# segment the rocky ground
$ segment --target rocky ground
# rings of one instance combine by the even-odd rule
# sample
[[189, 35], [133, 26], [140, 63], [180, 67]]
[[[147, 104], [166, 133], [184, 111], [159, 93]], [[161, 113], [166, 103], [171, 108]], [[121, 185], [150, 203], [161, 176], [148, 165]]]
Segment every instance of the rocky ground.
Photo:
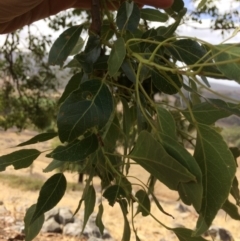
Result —
[[[105, 199], [103, 200], [104, 210], [103, 222], [106, 228], [105, 236], [101, 237], [90, 219], [84, 237], [78, 238], [69, 235], [69, 228], [76, 234], [81, 226], [82, 220], [83, 210], [81, 210], [74, 220], [69, 220], [70, 224], [66, 224], [66, 220], [75, 210], [81, 197], [81, 191], [69, 190], [57, 206], [57, 210], [51, 211], [57, 213], [52, 220], [58, 221], [53, 226], [59, 233], [53, 233], [43, 232], [33, 240], [40, 241], [56, 240], [71, 241], [79, 240], [81, 241], [88, 240], [92, 241], [109, 240], [120, 241], [122, 236], [123, 224], [122, 214], [117, 205], [110, 207]], [[24, 240], [24, 235], [20, 232], [23, 228], [23, 219], [26, 209], [36, 202], [38, 196], [38, 192], [23, 191], [11, 188], [7, 184], [0, 183], [0, 241], [5, 240], [11, 241], [16, 240]], [[167, 226], [174, 227], [184, 226], [190, 228], [194, 228], [197, 219], [197, 215], [192, 208], [181, 204], [176, 193], [167, 189], [164, 185], [157, 183], [156, 192], [157, 197], [165, 211], [173, 215], [174, 219], [162, 213], [153, 205], [151, 210], [155, 217]], [[172, 241], [178, 240], [174, 234], [164, 228], [151, 217], [143, 217], [139, 214], [135, 219], [134, 224], [138, 231], [138, 235], [141, 240]], [[33, 137], [36, 133], [28, 131], [18, 134], [13, 130], [0, 133], [0, 156], [12, 152], [15, 148], [10, 148]], [[221, 210], [214, 221], [213, 225], [218, 235], [222, 233], [222, 240], [226, 241], [230, 241], [229, 234], [223, 233], [222, 229], [228, 230], [233, 236], [235, 241], [240, 241], [239, 223], [231, 219]], [[31, 175], [36, 178], [45, 179], [54, 173], [43, 173], [42, 169], [46, 167], [50, 160], [42, 154], [34, 164], [32, 169], [24, 169], [17, 171], [10, 167], [3, 173], [9, 173], [17, 175]], [[137, 175], [138, 179], [144, 182], [148, 178], [147, 173], [138, 166], [131, 169], [131, 176]], [[51, 142], [46, 143], [40, 143], [33, 146], [29, 146], [26, 148], [36, 148], [40, 150], [46, 150], [51, 148]], [[68, 181], [77, 183], [77, 175], [73, 173], [66, 173]], [[94, 186], [98, 194], [98, 199], [100, 196], [100, 182], [96, 177], [94, 180]], [[60, 218], [65, 221], [59, 224], [60, 210], [68, 216]], [[136, 240], [133, 233], [130, 240]], [[131, 181], [137, 184], [137, 180], [132, 179]], [[47, 232], [46, 225], [47, 219], [44, 225]], [[97, 207], [93, 215], [96, 215]], [[136, 185], [135, 192], [138, 186]], [[238, 177], [240, 175], [238, 170]]]

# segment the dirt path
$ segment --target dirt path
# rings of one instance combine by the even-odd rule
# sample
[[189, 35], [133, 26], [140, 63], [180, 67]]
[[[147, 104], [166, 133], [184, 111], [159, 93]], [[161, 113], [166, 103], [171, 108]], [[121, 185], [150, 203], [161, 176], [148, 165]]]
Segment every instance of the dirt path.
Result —
[[[188, 207], [189, 211], [185, 212], [180, 212], [177, 208], [178, 204], [177, 199], [178, 197], [176, 193], [167, 189], [164, 185], [157, 183], [156, 190], [156, 195], [165, 211], [174, 216], [174, 219], [165, 215], [158, 210], [154, 204], [152, 207], [152, 212], [156, 218], [166, 225], [171, 227], [175, 227], [183, 225], [189, 228], [194, 228], [197, 219], [197, 215], [191, 207]], [[26, 208], [36, 202], [38, 196], [38, 192], [22, 191], [10, 188], [10, 187], [0, 183], [0, 201], [3, 201], [5, 206], [16, 219], [22, 219]], [[136, 219], [135, 218], [134, 224], [138, 231], [138, 234], [141, 240], [161, 240], [162, 238], [173, 241], [177, 240], [174, 235], [159, 224], [151, 217], [142, 217], [139, 213]], [[105, 214], [103, 218], [103, 223], [115, 240], [120, 241], [121, 239], [123, 227], [123, 221], [122, 214], [117, 204], [113, 207], [109, 206], [106, 200], [103, 200]], [[32, 131], [25, 131], [20, 134], [16, 134], [13, 130], [6, 132], [0, 132], [0, 156], [11, 152], [15, 149], [9, 148], [29, 139], [36, 134]], [[11, 167], [7, 168], [6, 173], [10, 173], [18, 175], [32, 175], [38, 178], [46, 179], [54, 173], [43, 173], [42, 170], [51, 161], [42, 154], [35, 162], [31, 173], [29, 168], [16, 171]], [[218, 217], [214, 221], [214, 225], [228, 229], [233, 235], [236, 241], [240, 240], [239, 223], [231, 219], [222, 211], [220, 211]], [[77, 208], [78, 201], [81, 197], [81, 192], [73, 191], [68, 191], [58, 205], [60, 207], [69, 207], [73, 211]], [[42, 241], [51, 240], [78, 240], [73, 238], [58, 236], [60, 235], [50, 236], [50, 237], [46, 234], [42, 234], [34, 240]], [[136, 175], [142, 181], [147, 180], [148, 176], [144, 170], [137, 166], [135, 166], [131, 171], [130, 175], [132, 176]], [[47, 143], [41, 143], [26, 147], [27, 148], [36, 148], [40, 150], [45, 150], [51, 148], [51, 141]], [[69, 182], [77, 182], [77, 175], [73, 173], [65, 173]], [[94, 183], [96, 190], [100, 190], [100, 183], [98, 178], [94, 178]], [[133, 233], [131, 239], [131, 240], [135, 240]], [[132, 181], [136, 183], [137, 181], [132, 179]], [[238, 170], [238, 175], [240, 178], [240, 174]], [[135, 190], [137, 190], [137, 184]]]

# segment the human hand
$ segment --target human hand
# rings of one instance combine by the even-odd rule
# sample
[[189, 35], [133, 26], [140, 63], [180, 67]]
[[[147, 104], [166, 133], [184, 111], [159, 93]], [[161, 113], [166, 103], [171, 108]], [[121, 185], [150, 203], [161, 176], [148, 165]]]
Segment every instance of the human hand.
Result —
[[[33, 23], [33, 22], [56, 14], [61, 11], [71, 8], [75, 8], [88, 9], [91, 7], [91, 0], [20, 0], [22, 1], [16, 0], [0, 0], [0, 34], [8, 33], [16, 30], [26, 25]], [[174, 0], [135, 0], [135, 2], [141, 5], [150, 5], [159, 8], [166, 8], [171, 6]]]

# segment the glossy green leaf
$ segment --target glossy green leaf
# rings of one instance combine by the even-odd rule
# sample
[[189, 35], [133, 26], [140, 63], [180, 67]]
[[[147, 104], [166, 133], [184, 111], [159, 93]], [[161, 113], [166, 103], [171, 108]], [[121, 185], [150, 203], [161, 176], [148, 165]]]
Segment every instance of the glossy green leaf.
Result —
[[41, 153], [41, 152], [35, 149], [24, 149], [22, 150], [16, 151], [6, 155], [1, 156], [0, 159], [0, 171], [4, 171], [7, 166], [13, 165], [16, 170], [18, 169], [25, 168], [29, 167], [33, 162]]
[[87, 190], [84, 197], [84, 218], [83, 222], [82, 231], [83, 231], [91, 214], [93, 213], [96, 201], [96, 193], [94, 187], [91, 185], [90, 185]]
[[203, 190], [202, 183], [202, 173], [200, 168], [193, 156], [176, 140], [178, 139], [177, 134], [175, 121], [173, 117], [170, 112], [165, 109], [161, 107], [157, 107], [157, 113], [159, 129], [159, 134], [163, 145], [168, 154], [180, 163], [192, 173], [196, 178], [197, 182], [180, 183], [178, 190], [181, 198], [184, 203], [188, 205], [193, 204], [194, 208], [198, 211], [201, 207]]
[[78, 73], [74, 75], [73, 75], [67, 84], [65, 88], [63, 93], [58, 101], [58, 103], [59, 105], [63, 103], [68, 96], [74, 91], [79, 88], [81, 81], [82, 77], [82, 73]]
[[[216, 99], [207, 99], [207, 101], [193, 106], [191, 110], [193, 114], [196, 121], [200, 123], [210, 125], [214, 123], [218, 120], [223, 118], [228, 117], [234, 114], [238, 116], [240, 116], [240, 105], [235, 104], [223, 101], [224, 100]], [[182, 111], [183, 114], [191, 123], [192, 121], [190, 114], [188, 110], [183, 110], [185, 111]]]
[[141, 9], [141, 17], [142, 19], [154, 22], [166, 22], [168, 19], [168, 15], [156, 9], [148, 8], [145, 8]]
[[124, 199], [119, 201], [120, 208], [121, 208], [124, 220], [124, 225], [122, 239], [120, 240], [125, 241], [130, 241], [131, 234], [131, 230], [127, 216], [128, 211], [127, 208], [128, 205], [126, 200]]
[[64, 162], [58, 160], [54, 160], [48, 164], [46, 168], [43, 169], [43, 172], [46, 173], [53, 171], [53, 170], [61, 168], [64, 164]]
[[138, 6], [134, 2], [130, 2], [124, 1], [119, 8], [117, 15], [116, 22], [117, 25], [120, 30], [128, 30], [132, 32], [133, 32], [137, 29], [140, 19], [140, 11]]
[[40, 142], [44, 142], [49, 140], [52, 139], [58, 135], [59, 134], [55, 133], [50, 132], [48, 133], [42, 133], [35, 136], [29, 140], [24, 142], [17, 145], [17, 147], [29, 145], [38, 143]]
[[108, 66], [109, 74], [112, 76], [114, 76], [120, 68], [126, 55], [126, 49], [124, 39], [121, 37], [114, 42], [108, 61]]
[[99, 229], [99, 230], [101, 234], [102, 235], [103, 235], [104, 229], [104, 225], [102, 221], [102, 218], [104, 210], [102, 203], [101, 202], [98, 208], [98, 212], [96, 218], [96, 224]]
[[57, 204], [62, 198], [65, 192], [67, 185], [66, 179], [64, 175], [61, 173], [57, 173], [50, 177], [43, 185], [40, 191], [36, 206], [35, 212], [32, 216], [30, 223], [31, 225], [36, 220], [42, 215], [57, 205]]
[[98, 140], [97, 136], [94, 134], [87, 137], [82, 140], [76, 140], [66, 145], [57, 147], [49, 154], [47, 156], [55, 159], [59, 161], [70, 162], [74, 162], [78, 161], [83, 160], [98, 149]]
[[51, 65], [58, 65], [63, 66], [64, 63], [67, 58], [71, 53], [76, 45], [79, 39], [79, 35], [81, 34], [83, 27], [82, 25], [77, 25], [79, 26], [75, 26], [71, 27], [63, 32], [54, 43], [49, 53], [48, 63]]
[[44, 214], [43, 214], [40, 216], [31, 224], [31, 220], [36, 208], [36, 204], [34, 204], [30, 207], [29, 207], [25, 215], [24, 220], [24, 227], [25, 241], [30, 241], [34, 239], [38, 234], [40, 232], [44, 222]]
[[171, 72], [162, 72], [162, 73], [157, 70], [153, 69], [151, 73], [151, 78], [153, 83], [158, 90], [162, 92], [170, 95], [178, 93], [182, 86], [182, 76], [170, 73]]
[[117, 185], [114, 185], [109, 187], [104, 191], [103, 196], [104, 197], [108, 200], [110, 206], [112, 206], [119, 200], [124, 197], [126, 197], [126, 194], [124, 190], [121, 186]]
[[193, 232], [192, 230], [185, 228], [173, 228], [175, 229], [171, 229], [176, 235], [178, 237], [179, 241], [208, 241], [202, 237], [194, 237], [192, 236]]
[[136, 213], [136, 215], [141, 212], [142, 214], [142, 216], [148, 216], [150, 212], [151, 206], [151, 205], [148, 195], [145, 191], [141, 190], [139, 190], [135, 195], [138, 200], [138, 207]]
[[93, 68], [97, 70], [107, 70], [108, 68], [108, 63], [109, 55], [101, 55], [103, 56], [99, 56], [99, 57], [95, 63], [94, 62]]
[[[236, 171], [236, 164], [234, 159], [227, 145], [224, 141], [221, 135], [212, 128], [206, 125], [198, 124], [197, 129], [198, 130], [197, 139], [194, 156], [198, 163], [202, 171], [203, 177], [203, 195], [202, 206], [200, 211], [196, 229], [194, 233], [197, 237], [207, 231], [218, 211], [222, 206], [228, 197]], [[215, 188], [220, 186], [221, 189]]]
[[80, 136], [90, 128], [96, 127], [100, 130], [105, 126], [109, 119], [112, 113], [113, 109], [113, 104], [112, 95], [109, 90], [107, 86], [101, 81], [96, 79], [87, 81], [81, 84], [79, 89], [71, 93], [70, 95], [61, 106], [59, 112], [57, 121], [59, 132], [59, 137], [62, 142], [70, 142], [74, 140]]
[[240, 215], [238, 209], [239, 208], [228, 200], [226, 200], [222, 207], [222, 208], [232, 219], [236, 220], [240, 220]]
[[[152, 135], [146, 131], [142, 131], [139, 136], [136, 143], [134, 148], [130, 154], [129, 153], [129, 157], [135, 161], [140, 165], [146, 170], [153, 175], [171, 189], [173, 190], [177, 190], [180, 183], [184, 182], [184, 183], [193, 181], [196, 182], [196, 177], [192, 174], [182, 165], [167, 153], [162, 145], [154, 139]], [[171, 176], [171, 178], [168, 177]]]
[[212, 47], [212, 52], [214, 59], [216, 65], [219, 71], [224, 74], [227, 78], [234, 80], [240, 83], [240, 74], [239, 76], [240, 68], [240, 45], [236, 46], [228, 44], [223, 44], [221, 45], [216, 45]]

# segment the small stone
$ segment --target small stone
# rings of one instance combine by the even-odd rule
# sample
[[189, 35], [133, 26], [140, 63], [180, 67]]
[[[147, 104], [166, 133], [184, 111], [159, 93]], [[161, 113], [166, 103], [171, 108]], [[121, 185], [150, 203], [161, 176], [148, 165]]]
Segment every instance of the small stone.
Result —
[[57, 222], [56, 221], [54, 217], [51, 218], [44, 222], [42, 229], [43, 230], [41, 231], [46, 233], [47, 232], [58, 233], [62, 233], [62, 229], [59, 223]]
[[77, 237], [80, 237], [82, 229], [82, 223], [78, 222], [74, 222], [76, 223], [70, 223], [66, 224], [63, 228], [63, 234], [65, 235]]
[[74, 222], [74, 219], [73, 214], [70, 209], [66, 208], [60, 208], [59, 211], [58, 216], [59, 214], [59, 220], [60, 224], [66, 225], [65, 224]]
[[180, 203], [179, 203], [176, 208], [176, 210], [177, 210], [182, 213], [187, 212], [189, 212], [189, 209], [184, 205]]
[[54, 218], [56, 222], [60, 223], [59, 218], [59, 208], [56, 207], [50, 210], [45, 213], [45, 221], [46, 221], [52, 218], [52, 217]]

